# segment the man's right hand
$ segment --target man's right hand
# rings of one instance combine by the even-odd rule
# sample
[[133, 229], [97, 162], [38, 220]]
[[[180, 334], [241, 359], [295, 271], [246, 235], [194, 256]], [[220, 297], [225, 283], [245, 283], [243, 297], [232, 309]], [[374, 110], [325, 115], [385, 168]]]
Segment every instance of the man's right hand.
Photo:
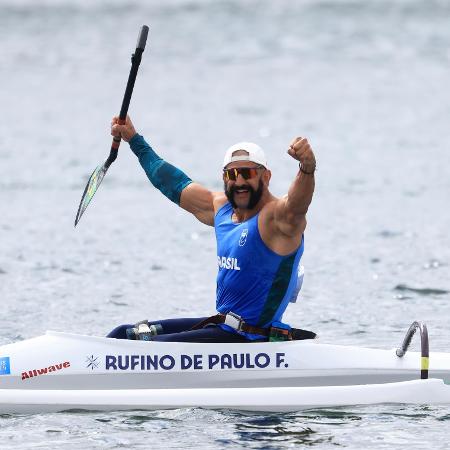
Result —
[[111, 135], [115, 137], [121, 137], [124, 141], [129, 142], [133, 138], [136, 133], [136, 131], [131, 120], [127, 114], [126, 120], [124, 125], [120, 125], [118, 116], [113, 117], [111, 124]]

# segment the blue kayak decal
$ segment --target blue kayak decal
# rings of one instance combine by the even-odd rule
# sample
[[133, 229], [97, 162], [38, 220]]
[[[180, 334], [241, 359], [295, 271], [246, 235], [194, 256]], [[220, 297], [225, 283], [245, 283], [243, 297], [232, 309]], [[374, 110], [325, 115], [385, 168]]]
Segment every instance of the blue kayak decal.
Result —
[[213, 370], [236, 369], [260, 369], [287, 368], [288, 364], [285, 360], [285, 353], [275, 353], [273, 356], [262, 352], [255, 354], [248, 353], [218, 354], [182, 354], [176, 358], [170, 354], [160, 355], [141, 355], [137, 354], [131, 355], [106, 355], [105, 360], [105, 369], [116, 371], [156, 371], [161, 370], [165, 371], [176, 370]]
[[8, 357], [0, 357], [0, 375], [6, 375], [10, 374], [10, 358]]

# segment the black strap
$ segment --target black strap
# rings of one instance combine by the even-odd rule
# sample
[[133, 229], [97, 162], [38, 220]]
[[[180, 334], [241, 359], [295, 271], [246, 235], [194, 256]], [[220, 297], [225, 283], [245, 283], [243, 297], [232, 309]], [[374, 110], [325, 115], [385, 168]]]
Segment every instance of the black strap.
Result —
[[[196, 330], [204, 328], [209, 325], [215, 325], [224, 323], [226, 315], [219, 313], [210, 317], [209, 317], [194, 325], [190, 330]], [[312, 331], [294, 328], [289, 331], [289, 340], [298, 340], [315, 339], [318, 335]], [[270, 335], [270, 328], [262, 328], [243, 323], [241, 327], [241, 331], [252, 334], [258, 334], [267, 337]]]
[[190, 331], [204, 328], [209, 325], [220, 324], [224, 322], [225, 318], [226, 317], [222, 314], [216, 314], [201, 321], [190, 328]]
[[[209, 325], [213, 325], [221, 324], [225, 322], [226, 315], [219, 313], [215, 315], [205, 319], [191, 327], [191, 330], [201, 329]], [[252, 334], [256, 334], [261, 335], [267, 337], [270, 333], [270, 329], [266, 328], [262, 328], [254, 326], [244, 323], [243, 322], [239, 331], [241, 331]]]

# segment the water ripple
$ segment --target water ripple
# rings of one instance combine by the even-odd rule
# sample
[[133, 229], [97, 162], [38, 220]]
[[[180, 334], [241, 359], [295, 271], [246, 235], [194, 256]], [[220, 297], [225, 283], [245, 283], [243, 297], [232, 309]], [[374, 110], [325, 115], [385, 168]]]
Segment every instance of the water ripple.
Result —
[[412, 292], [425, 296], [440, 295], [444, 295], [449, 293], [449, 291], [443, 289], [431, 288], [417, 288], [411, 287], [405, 284], [398, 284], [398, 285], [394, 287], [394, 290], [402, 292]]

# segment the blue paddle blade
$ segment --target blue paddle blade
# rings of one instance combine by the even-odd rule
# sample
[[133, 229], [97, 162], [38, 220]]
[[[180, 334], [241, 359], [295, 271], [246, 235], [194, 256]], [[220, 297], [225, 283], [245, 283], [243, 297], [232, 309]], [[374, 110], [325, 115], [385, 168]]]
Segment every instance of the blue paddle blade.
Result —
[[75, 227], [76, 227], [82, 216], [84, 212], [88, 206], [94, 195], [102, 181], [107, 171], [109, 166], [105, 163], [95, 169], [90, 177], [83, 194], [80, 202], [75, 221]]

